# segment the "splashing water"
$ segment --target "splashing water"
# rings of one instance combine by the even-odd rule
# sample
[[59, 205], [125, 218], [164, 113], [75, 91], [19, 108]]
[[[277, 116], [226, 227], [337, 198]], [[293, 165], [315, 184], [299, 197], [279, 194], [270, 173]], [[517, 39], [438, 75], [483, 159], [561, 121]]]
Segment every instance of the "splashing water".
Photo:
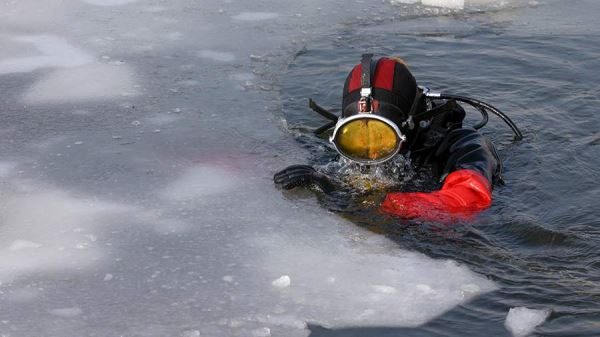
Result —
[[335, 161], [333, 161], [318, 168], [319, 170], [332, 176], [337, 177], [358, 193], [364, 193], [376, 190], [388, 190], [401, 187], [405, 183], [412, 181], [416, 173], [409, 158], [402, 156], [396, 156], [395, 158], [382, 164], [370, 166], [362, 165], [342, 157]]

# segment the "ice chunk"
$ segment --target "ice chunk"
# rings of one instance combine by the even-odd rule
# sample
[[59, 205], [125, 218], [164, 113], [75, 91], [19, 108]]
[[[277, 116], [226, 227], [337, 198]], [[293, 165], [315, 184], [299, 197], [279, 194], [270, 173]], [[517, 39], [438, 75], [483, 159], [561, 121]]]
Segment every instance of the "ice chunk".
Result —
[[431, 6], [448, 8], [459, 9], [463, 9], [464, 7], [464, 0], [422, 0], [422, 4], [427, 6]]
[[306, 328], [306, 323], [297, 317], [293, 315], [258, 315], [255, 320], [264, 324], [268, 324], [278, 326], [283, 326], [298, 329], [302, 329]]
[[183, 334], [182, 332], [181, 337], [200, 337], [200, 331], [196, 330], [185, 330], [187, 331], [183, 331]]
[[62, 317], [69, 318], [74, 317], [79, 315], [83, 312], [80, 308], [76, 307], [68, 307], [66, 308], [60, 308], [48, 310], [50, 314]]
[[15, 240], [8, 248], [8, 250], [13, 251], [21, 250], [24, 249], [39, 248], [43, 245], [31, 241], [23, 240]]
[[109, 273], [107, 273], [104, 278], [103, 280], [105, 281], [109, 281], [113, 279], [113, 275]]
[[262, 327], [264, 328], [259, 328], [252, 331], [252, 336], [257, 337], [269, 337], [271, 336], [271, 332], [269, 328], [267, 327]]
[[279, 16], [277, 13], [269, 12], [244, 12], [239, 14], [232, 17], [234, 20], [247, 21], [258, 21], [271, 19], [275, 18]]
[[202, 51], [198, 52], [198, 56], [205, 59], [208, 59], [219, 62], [231, 62], [235, 60], [235, 55], [231, 53], [227, 52], [210, 50], [200, 50]]
[[[494, 283], [451, 260], [434, 260], [422, 254], [399, 249], [393, 242], [371, 233], [361, 231], [348, 237], [325, 231], [321, 226], [319, 235], [297, 234], [287, 237], [275, 235], [255, 238], [253, 245], [257, 245], [264, 256], [259, 258], [261, 267], [278, 283], [283, 269], [295, 284], [280, 295], [285, 302], [296, 306], [294, 314], [304, 321], [313, 319], [319, 323], [335, 327], [352, 325], [369, 326], [417, 326], [478, 295], [495, 289]], [[300, 226], [289, 223], [291, 227]]]
[[421, 3], [422, 5], [429, 6], [441, 7], [455, 9], [463, 9], [465, 5], [465, 0], [392, 0], [389, 2], [393, 5], [402, 4], [416, 4]]
[[273, 286], [280, 289], [289, 288], [291, 284], [291, 280], [289, 276], [288, 275], [284, 275], [274, 280], [272, 283]]
[[505, 327], [516, 337], [523, 337], [528, 335], [533, 332], [536, 327], [544, 322], [550, 314], [550, 310], [546, 309], [536, 310], [538, 309], [531, 309], [524, 307], [516, 307], [510, 309], [505, 320]]
[[92, 64], [90, 65], [73, 68], [56, 70], [40, 80], [31, 88], [27, 91], [24, 97], [25, 101], [29, 103], [50, 103], [71, 102], [104, 99], [118, 96], [129, 95], [135, 93], [132, 74], [123, 66], [115, 66], [103, 64]]

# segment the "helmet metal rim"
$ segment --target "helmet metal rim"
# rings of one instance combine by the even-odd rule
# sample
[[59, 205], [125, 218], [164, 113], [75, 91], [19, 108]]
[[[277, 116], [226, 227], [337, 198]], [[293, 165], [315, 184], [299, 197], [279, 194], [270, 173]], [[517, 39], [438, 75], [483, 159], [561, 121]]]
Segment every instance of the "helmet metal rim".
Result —
[[[355, 115], [338, 119], [332, 135], [329, 139], [330, 143], [332, 143], [337, 152], [343, 157], [347, 159], [362, 165], [374, 165], [383, 163], [395, 157], [400, 150], [403, 143], [405, 142], [406, 138], [402, 133], [396, 124], [389, 119], [378, 115], [366, 113], [360, 113]], [[360, 119], [372, 119], [380, 121], [391, 127], [396, 135], [398, 142], [393, 152], [389, 155], [380, 159], [368, 159], [362, 160], [350, 157], [342, 151], [339, 148], [335, 141], [337, 135], [340, 129], [345, 125], [351, 122]]]

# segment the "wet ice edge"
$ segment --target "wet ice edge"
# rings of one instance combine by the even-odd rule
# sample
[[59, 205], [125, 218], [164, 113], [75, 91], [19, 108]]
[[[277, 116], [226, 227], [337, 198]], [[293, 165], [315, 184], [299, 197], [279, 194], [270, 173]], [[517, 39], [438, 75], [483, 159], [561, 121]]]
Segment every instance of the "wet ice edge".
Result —
[[[477, 296], [497, 288], [494, 283], [451, 260], [436, 260], [419, 253], [398, 249], [393, 242], [374, 234], [359, 231], [351, 236], [337, 235], [325, 237], [314, 235], [287, 237], [280, 235], [255, 238], [249, 243], [264, 252], [261, 262], [271, 282], [265, 282], [265, 290], [280, 298], [282, 306], [301, 308], [300, 320], [336, 327], [345, 326], [418, 326], [440, 315], [448, 310]], [[283, 277], [287, 287], [280, 287]]]

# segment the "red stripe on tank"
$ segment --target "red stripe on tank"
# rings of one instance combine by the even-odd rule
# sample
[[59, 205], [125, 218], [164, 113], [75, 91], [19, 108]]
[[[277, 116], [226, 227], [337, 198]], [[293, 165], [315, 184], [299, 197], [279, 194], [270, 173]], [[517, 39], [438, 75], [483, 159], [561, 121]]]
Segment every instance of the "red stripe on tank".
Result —
[[360, 64], [356, 66], [355, 66], [353, 70], [352, 69], [351, 77], [349, 83], [348, 89], [348, 93], [361, 89], [362, 84], [361, 81], [362, 68]]
[[387, 90], [392, 92], [393, 85], [395, 66], [396, 62], [393, 60], [385, 58], [381, 58], [377, 65], [375, 72], [373, 87]]

